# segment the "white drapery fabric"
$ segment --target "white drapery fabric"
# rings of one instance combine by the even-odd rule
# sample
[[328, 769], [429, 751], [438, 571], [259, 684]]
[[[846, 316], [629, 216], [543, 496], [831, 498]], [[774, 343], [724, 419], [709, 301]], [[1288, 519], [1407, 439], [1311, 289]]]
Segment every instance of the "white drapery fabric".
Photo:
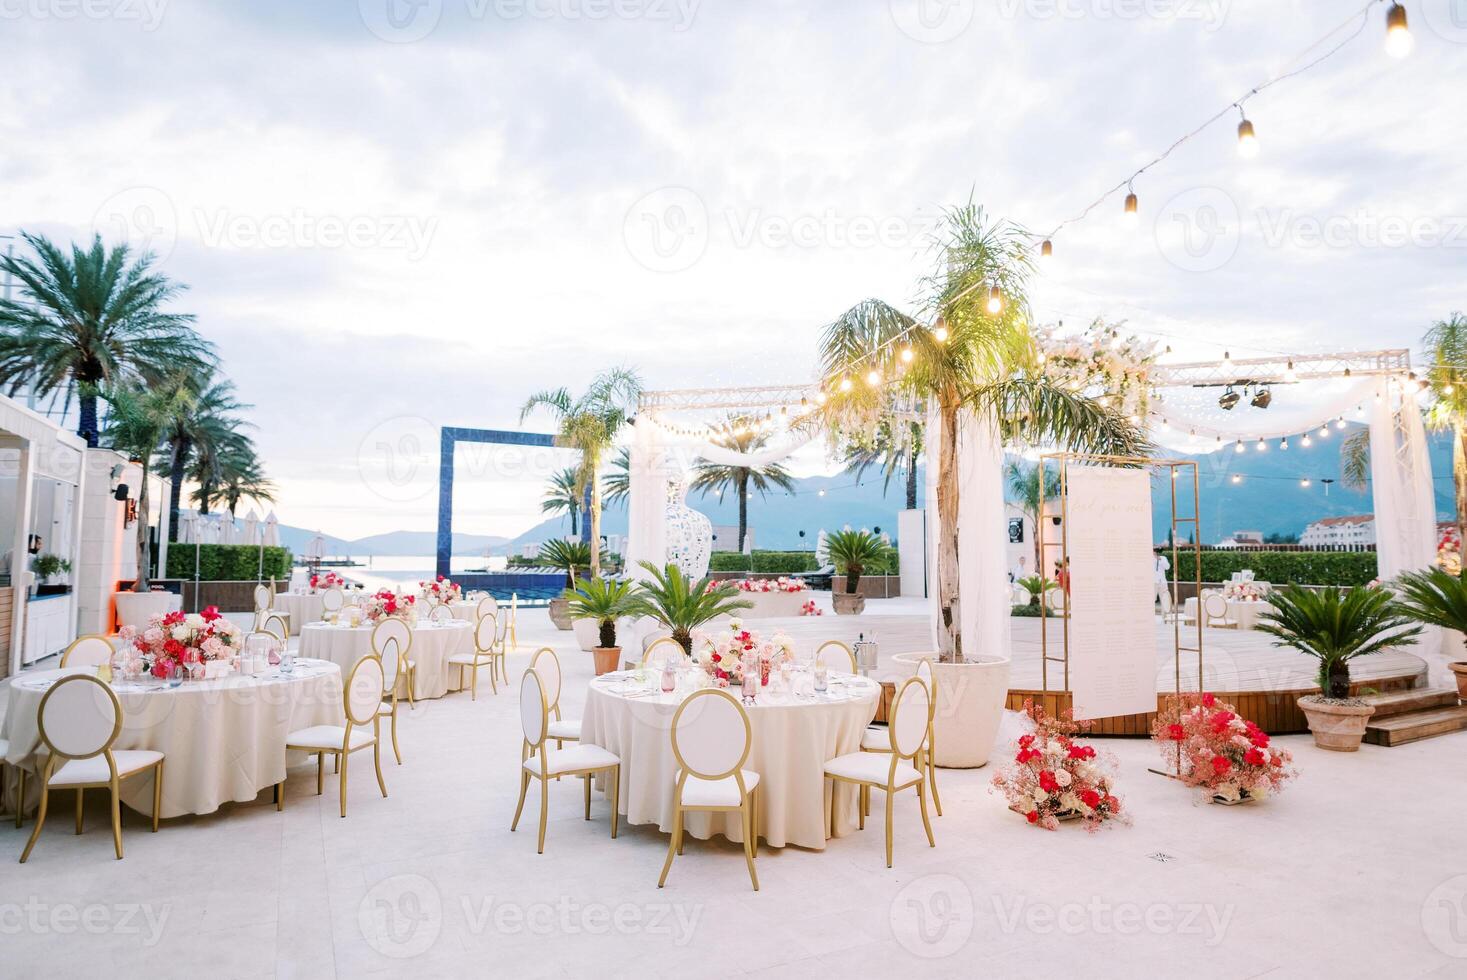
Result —
[[[963, 655], [1010, 655], [1010, 588], [1007, 579], [1007, 542], [1002, 478], [1003, 450], [995, 422], [966, 411], [959, 416], [958, 449], [958, 485], [959, 615]], [[937, 578], [938, 513], [936, 465], [930, 465], [927, 484], [928, 540], [928, 604], [934, 649], [939, 648], [940, 600]], [[925, 442], [928, 447], [939, 446], [943, 430], [939, 414], [929, 412]]]
[[1307, 432], [1340, 418], [1363, 422], [1368, 420], [1357, 410], [1371, 405], [1377, 392], [1383, 391], [1386, 380], [1377, 376], [1358, 380], [1338, 379], [1326, 382], [1306, 382], [1312, 386], [1307, 399], [1279, 396], [1263, 411], [1249, 407], [1246, 400], [1229, 413], [1216, 406], [1216, 388], [1178, 390], [1170, 389], [1165, 393], [1166, 400], [1152, 406], [1151, 436], [1156, 442], [1177, 451], [1198, 454], [1229, 448], [1237, 440], [1277, 439]]

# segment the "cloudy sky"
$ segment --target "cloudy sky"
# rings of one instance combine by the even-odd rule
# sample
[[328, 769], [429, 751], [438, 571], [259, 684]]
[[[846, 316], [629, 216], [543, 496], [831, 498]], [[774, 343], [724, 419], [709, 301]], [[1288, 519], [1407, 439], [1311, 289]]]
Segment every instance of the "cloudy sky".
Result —
[[[941, 208], [972, 199], [1036, 231], [1052, 228], [1262, 80], [1298, 66], [1308, 45], [1338, 26], [1332, 44], [1354, 32], [1356, 0], [342, 0], [0, 0], [1, 233], [24, 229], [67, 241], [101, 234], [154, 249], [242, 392], [280, 495], [280, 519], [345, 537], [434, 524], [437, 426], [512, 427], [527, 392], [563, 383], [577, 389], [603, 366], [634, 365], [653, 388], [793, 382], [810, 378], [820, 326], [868, 295], [908, 305], [931, 261], [926, 238]], [[1179, 358], [1415, 346], [1430, 321], [1462, 307], [1467, 253], [1467, 5], [1458, 0], [1408, 2], [1416, 50], [1401, 61], [1383, 52], [1384, 5], [1373, 5], [1362, 32], [1329, 61], [1246, 102], [1262, 147], [1256, 160], [1240, 161], [1230, 114], [1135, 182], [1143, 220], [1127, 233], [1117, 195], [1055, 238], [1056, 262], [1033, 289], [1035, 316], [1077, 327], [1100, 315], [1164, 339]], [[540, 474], [556, 459], [474, 458], [460, 529], [509, 534], [528, 524]]]

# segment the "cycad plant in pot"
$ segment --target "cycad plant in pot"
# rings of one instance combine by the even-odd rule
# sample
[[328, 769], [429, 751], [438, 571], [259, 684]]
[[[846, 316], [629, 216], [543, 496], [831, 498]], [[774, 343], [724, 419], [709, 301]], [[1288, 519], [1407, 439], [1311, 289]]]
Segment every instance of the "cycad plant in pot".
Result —
[[633, 582], [601, 578], [583, 581], [563, 595], [567, 600], [569, 614], [573, 620], [594, 622], [597, 628], [597, 645], [592, 649], [596, 675], [600, 675], [615, 670], [620, 656], [620, 647], [617, 641], [616, 620], [627, 613], [636, 588]]
[[[542, 544], [535, 563], [542, 567], [562, 569], [566, 576], [565, 587], [567, 591], [574, 590], [580, 572], [589, 569], [591, 564], [591, 547], [586, 542], [555, 539]], [[559, 630], [569, 630], [573, 627], [565, 593], [550, 599], [549, 606], [550, 619]]]
[[[1467, 633], [1467, 581], [1440, 568], [1433, 568], [1427, 571], [1403, 573], [1397, 580], [1397, 587], [1401, 596], [1400, 604], [1407, 616], [1423, 624], [1440, 627], [1462, 634]], [[1447, 665], [1455, 677], [1459, 698], [1467, 700], [1467, 662], [1457, 661]]]
[[1357, 751], [1374, 707], [1350, 694], [1350, 661], [1393, 647], [1413, 644], [1424, 628], [1407, 617], [1390, 590], [1367, 586], [1311, 590], [1293, 585], [1275, 591], [1270, 598], [1272, 609], [1261, 615], [1258, 629], [1275, 637], [1274, 646], [1289, 646], [1318, 660], [1320, 693], [1298, 698], [1318, 747], [1336, 751]]
[[738, 589], [730, 583], [717, 583], [709, 577], [693, 580], [672, 563], [661, 569], [650, 562], [642, 560], [639, 564], [651, 575], [628, 601], [627, 614], [648, 616], [671, 631], [672, 638], [691, 656], [692, 652], [692, 631], [719, 616], [732, 614], [739, 610], [752, 608], [752, 602], [738, 598]]
[[837, 576], [844, 576], [845, 592], [832, 589], [832, 600], [836, 614], [858, 614], [864, 610], [864, 597], [857, 592], [860, 577], [870, 568], [875, 567], [886, 561], [890, 547], [867, 529], [835, 531], [827, 536], [827, 548], [830, 561], [835, 564]]

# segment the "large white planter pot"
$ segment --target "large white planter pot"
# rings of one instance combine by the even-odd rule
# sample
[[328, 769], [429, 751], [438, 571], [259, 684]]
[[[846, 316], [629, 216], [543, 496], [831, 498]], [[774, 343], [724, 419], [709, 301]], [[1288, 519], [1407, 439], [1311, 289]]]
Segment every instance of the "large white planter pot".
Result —
[[934, 718], [935, 763], [942, 768], [974, 768], [984, 766], [989, 760], [997, 734], [1009, 687], [1010, 659], [994, 656], [977, 657], [960, 664], [941, 664], [937, 652], [897, 654], [892, 658], [907, 675], [915, 674], [916, 664], [925, 658], [931, 661], [937, 686], [937, 695]]
[[572, 632], [581, 650], [590, 652], [599, 646], [599, 621], [591, 618], [584, 618], [572, 620]]

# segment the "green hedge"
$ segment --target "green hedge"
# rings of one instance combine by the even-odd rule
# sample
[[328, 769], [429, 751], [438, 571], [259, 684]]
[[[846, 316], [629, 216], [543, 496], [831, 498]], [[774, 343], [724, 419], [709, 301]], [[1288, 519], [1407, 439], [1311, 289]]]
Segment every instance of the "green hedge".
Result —
[[[1201, 577], [1204, 582], [1223, 582], [1229, 580], [1233, 572], [1252, 568], [1256, 579], [1276, 585], [1290, 584], [1351, 586], [1367, 584], [1377, 576], [1377, 556], [1375, 552], [1287, 552], [1218, 550], [1201, 552]], [[1184, 580], [1190, 578], [1193, 568], [1190, 556], [1182, 552], [1178, 557], [1178, 574]]]
[[763, 551], [755, 550], [752, 555], [752, 571], [757, 573], [794, 574], [816, 571], [819, 566], [813, 551]]
[[751, 557], [741, 552], [716, 551], [711, 553], [709, 568], [710, 572], [747, 572], [752, 570]]
[[[195, 545], [174, 543], [168, 549], [167, 578], [193, 580], [195, 576], [195, 555], [198, 554], [199, 578], [205, 581], [253, 581], [260, 577], [260, 550], [259, 546], [208, 544]], [[263, 578], [289, 579], [291, 567], [291, 552], [283, 547], [265, 547], [263, 551]]]

